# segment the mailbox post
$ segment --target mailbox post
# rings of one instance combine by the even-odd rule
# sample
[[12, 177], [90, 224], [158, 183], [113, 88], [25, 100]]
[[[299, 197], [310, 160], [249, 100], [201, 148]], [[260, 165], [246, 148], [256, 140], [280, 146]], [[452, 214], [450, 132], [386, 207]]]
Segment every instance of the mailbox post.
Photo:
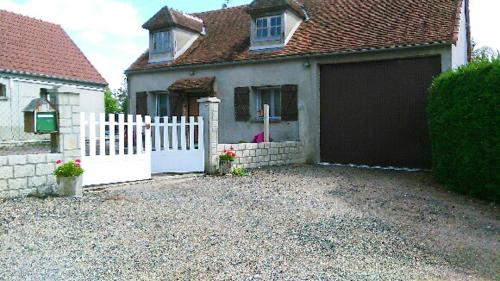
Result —
[[23, 110], [24, 114], [24, 124], [25, 132], [29, 133], [42, 134], [49, 134], [54, 133], [58, 131], [57, 116], [57, 111], [53, 105], [45, 99], [40, 98], [32, 100]]

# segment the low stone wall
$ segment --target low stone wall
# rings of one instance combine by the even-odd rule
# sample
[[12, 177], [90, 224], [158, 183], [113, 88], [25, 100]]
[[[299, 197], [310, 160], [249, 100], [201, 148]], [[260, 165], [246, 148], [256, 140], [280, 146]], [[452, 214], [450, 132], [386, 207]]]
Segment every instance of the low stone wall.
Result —
[[291, 164], [304, 163], [305, 161], [303, 153], [303, 147], [301, 143], [297, 141], [284, 141], [286, 142], [254, 143], [228, 144], [218, 144], [217, 151], [219, 155], [223, 154], [224, 150], [233, 150], [237, 153], [237, 158], [234, 163], [234, 167], [249, 168], [256, 168], [270, 166], [274, 166]]
[[29, 195], [35, 193], [46, 193], [52, 189], [56, 183], [55, 177], [52, 174], [55, 168], [55, 162], [63, 157], [61, 153], [49, 153], [47, 154], [16, 155], [0, 156], [0, 198], [9, 198]]

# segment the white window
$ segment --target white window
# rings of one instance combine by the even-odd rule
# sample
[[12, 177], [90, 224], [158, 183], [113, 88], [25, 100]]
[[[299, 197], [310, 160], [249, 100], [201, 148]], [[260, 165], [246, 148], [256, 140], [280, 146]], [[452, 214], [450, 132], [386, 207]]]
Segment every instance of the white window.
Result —
[[6, 85], [2, 84], [0, 84], [0, 99], [6, 99], [7, 96], [6, 91]]
[[282, 31], [282, 16], [280, 15], [278, 16], [264, 17], [256, 19], [256, 38], [260, 40], [273, 39], [277, 39], [281, 37]]
[[152, 48], [153, 52], [169, 52], [172, 50], [171, 41], [171, 35], [170, 31], [163, 31], [161, 32], [157, 32], [153, 33], [152, 38]]
[[170, 112], [169, 94], [157, 94], [156, 97], [157, 112], [157, 116], [162, 117], [169, 116]]
[[268, 104], [270, 108], [270, 119], [281, 119], [281, 88], [259, 88], [256, 93], [256, 97], [257, 115], [258, 118], [264, 118], [264, 104]]

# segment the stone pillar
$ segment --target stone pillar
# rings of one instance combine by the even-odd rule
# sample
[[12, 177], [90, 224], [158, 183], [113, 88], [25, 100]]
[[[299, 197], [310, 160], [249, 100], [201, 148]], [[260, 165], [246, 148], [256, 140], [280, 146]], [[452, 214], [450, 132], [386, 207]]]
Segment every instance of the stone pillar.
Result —
[[198, 99], [200, 116], [202, 116], [204, 121], [204, 136], [205, 158], [205, 172], [211, 174], [217, 173], [218, 168], [218, 154], [217, 154], [219, 122], [218, 111], [218, 107], [220, 102], [220, 99], [213, 97], [204, 98]]
[[52, 145], [52, 152], [58, 152], [63, 154], [63, 161], [74, 160], [80, 158], [80, 146], [79, 142], [80, 134], [80, 100], [79, 93], [67, 92], [56, 92], [51, 94], [53, 105], [58, 109], [58, 120], [59, 132], [51, 135]]

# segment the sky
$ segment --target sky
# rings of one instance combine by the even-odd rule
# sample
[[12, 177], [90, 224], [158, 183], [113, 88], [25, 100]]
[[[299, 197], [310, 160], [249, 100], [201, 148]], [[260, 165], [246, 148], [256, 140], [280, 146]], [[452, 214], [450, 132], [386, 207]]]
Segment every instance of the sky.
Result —
[[[115, 89], [120, 87], [124, 77], [123, 71], [142, 53], [148, 48], [148, 33], [140, 27], [146, 21], [165, 5], [189, 13], [220, 9], [225, 0], [0, 0], [0, 8], [55, 23], [60, 24], [109, 83], [111, 88]], [[500, 0], [470, 0], [472, 36], [479, 46], [489, 46], [500, 51], [500, 18], [497, 14], [500, 9]], [[229, 6], [248, 4], [252, 0], [230, 0]]]

